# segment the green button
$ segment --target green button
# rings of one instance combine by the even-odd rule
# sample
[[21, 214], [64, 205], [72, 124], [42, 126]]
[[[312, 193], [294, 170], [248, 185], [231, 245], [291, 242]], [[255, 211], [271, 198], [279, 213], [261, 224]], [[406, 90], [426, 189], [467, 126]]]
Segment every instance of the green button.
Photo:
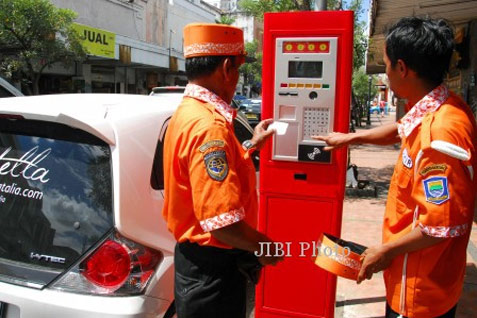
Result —
[[330, 85], [328, 84], [323, 84], [322, 87], [324, 89], [329, 89], [330, 87]]

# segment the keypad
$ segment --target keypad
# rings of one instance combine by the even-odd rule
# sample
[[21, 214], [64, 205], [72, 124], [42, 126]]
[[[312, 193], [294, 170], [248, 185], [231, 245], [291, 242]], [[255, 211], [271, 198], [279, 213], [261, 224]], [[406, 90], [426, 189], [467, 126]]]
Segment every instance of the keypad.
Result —
[[311, 140], [311, 136], [320, 135], [324, 135], [328, 134], [330, 116], [330, 112], [328, 108], [317, 108], [305, 107], [304, 110], [303, 131], [305, 140]]

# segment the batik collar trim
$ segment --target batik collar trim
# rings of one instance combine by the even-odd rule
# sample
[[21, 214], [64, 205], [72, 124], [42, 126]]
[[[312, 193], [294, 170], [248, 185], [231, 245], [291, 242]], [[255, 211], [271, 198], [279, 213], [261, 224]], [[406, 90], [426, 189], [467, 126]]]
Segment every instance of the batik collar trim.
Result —
[[421, 124], [423, 117], [428, 113], [434, 112], [447, 100], [449, 96], [449, 92], [447, 87], [443, 84], [441, 84], [424, 97], [411, 108], [407, 114], [403, 117], [401, 121], [398, 125], [398, 131], [401, 138], [408, 137], [417, 126]]
[[222, 99], [214, 93], [203, 87], [195, 84], [187, 84], [185, 89], [184, 96], [193, 98], [210, 104], [214, 106], [217, 111], [228, 121], [226, 122], [232, 123], [236, 115], [236, 110], [234, 109]]

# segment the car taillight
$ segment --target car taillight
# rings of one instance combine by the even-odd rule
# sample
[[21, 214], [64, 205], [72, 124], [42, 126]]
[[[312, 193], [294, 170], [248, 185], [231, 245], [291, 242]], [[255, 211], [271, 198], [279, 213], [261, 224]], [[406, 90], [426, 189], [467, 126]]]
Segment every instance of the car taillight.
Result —
[[107, 288], [116, 289], [125, 282], [130, 273], [132, 266], [129, 255], [129, 250], [124, 246], [112, 240], [107, 240], [91, 256], [82, 263], [84, 267], [82, 273], [86, 279], [96, 285]]
[[138, 294], [142, 293], [156, 270], [163, 257], [162, 253], [127, 239], [117, 233], [113, 233], [99, 246], [79, 264], [75, 266], [60, 279], [51, 286], [51, 288], [70, 292], [94, 294], [103, 294], [115, 296], [121, 296]]

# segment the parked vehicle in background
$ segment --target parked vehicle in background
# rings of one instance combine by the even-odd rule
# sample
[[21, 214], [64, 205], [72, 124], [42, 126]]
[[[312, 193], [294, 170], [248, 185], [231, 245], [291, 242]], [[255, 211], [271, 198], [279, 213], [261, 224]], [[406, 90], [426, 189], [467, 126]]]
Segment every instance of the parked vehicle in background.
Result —
[[152, 96], [156, 96], [159, 94], [171, 94], [178, 93], [183, 94], [185, 90], [185, 86], [165, 86], [163, 87], [154, 87], [149, 95]]
[[242, 101], [247, 100], [247, 97], [243, 95], [239, 94], [235, 94], [233, 98], [234, 101], [238, 104], [240, 104]]
[[261, 121], [261, 107], [262, 103], [261, 99], [245, 99], [247, 100], [243, 100], [240, 104], [240, 108], [239, 109], [244, 112], [245, 115], [251, 126], [254, 127]]
[[7, 81], [4, 78], [0, 77], [0, 98], [5, 97], [24, 96], [17, 88], [12, 85]]

